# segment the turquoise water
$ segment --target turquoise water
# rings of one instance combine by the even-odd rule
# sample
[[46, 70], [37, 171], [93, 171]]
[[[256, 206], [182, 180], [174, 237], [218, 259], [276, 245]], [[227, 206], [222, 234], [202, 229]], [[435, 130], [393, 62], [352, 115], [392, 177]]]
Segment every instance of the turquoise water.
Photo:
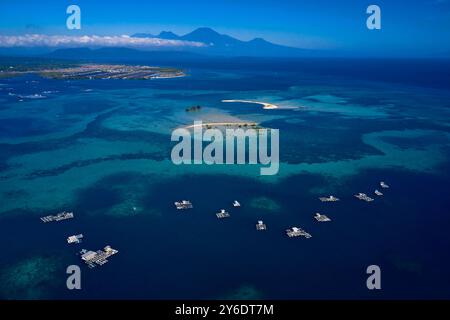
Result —
[[[389, 71], [373, 71], [373, 78], [355, 76], [355, 70], [328, 73], [289, 69], [267, 60], [264, 67], [195, 66], [188, 69], [189, 76], [185, 78], [144, 81], [90, 80], [70, 81], [50, 80], [31, 75], [12, 79], [0, 79], [0, 236], [3, 254], [0, 258], [0, 297], [9, 299], [75, 298], [277, 298], [449, 298], [448, 249], [449, 206], [450, 94], [442, 74], [436, 74], [435, 81], [395, 76], [395, 82], [389, 81]], [[219, 121], [255, 121], [266, 127], [280, 129], [280, 170], [276, 176], [260, 176], [258, 165], [193, 165], [175, 166], [170, 160], [172, 129], [198, 121]], [[76, 292], [65, 289], [65, 268], [71, 264], [82, 264], [77, 253], [82, 248], [98, 250], [108, 244], [120, 251], [105, 266], [91, 270], [82, 265], [82, 290]], [[381, 265], [383, 290], [377, 292], [367, 291], [365, 268], [371, 264]], [[382, 179], [392, 187], [372, 203], [361, 203], [352, 196], [358, 192], [372, 193]], [[76, 219], [55, 224], [41, 224], [38, 217], [63, 210], [74, 210]], [[313, 234], [311, 239], [287, 239], [283, 230], [296, 225]], [[280, 110], [264, 110], [257, 104], [221, 103], [225, 99], [256, 100], [280, 105]], [[172, 202], [188, 198], [195, 204], [192, 211], [181, 213], [175, 210]], [[65, 243], [66, 236], [83, 232], [85, 239], [81, 245], [70, 246]], [[329, 224], [319, 224], [312, 218], [315, 212], [325, 213], [333, 220]], [[330, 194], [338, 196], [343, 201], [324, 205], [316, 198]], [[218, 221], [214, 214], [222, 208], [230, 209], [231, 217], [228, 221]], [[255, 222], [262, 218], [268, 226], [268, 232], [255, 232]], [[185, 108], [201, 104], [201, 112], [186, 113]], [[231, 207], [232, 200], [239, 200], [243, 206], [237, 210]], [[40, 100], [26, 97], [41, 93]]]

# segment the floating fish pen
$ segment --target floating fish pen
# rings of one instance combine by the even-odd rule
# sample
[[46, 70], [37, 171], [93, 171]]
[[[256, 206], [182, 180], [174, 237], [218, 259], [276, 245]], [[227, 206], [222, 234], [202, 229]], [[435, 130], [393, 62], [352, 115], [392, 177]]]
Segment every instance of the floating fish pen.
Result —
[[319, 200], [322, 202], [335, 202], [340, 200], [340, 199], [331, 195], [328, 197], [319, 197]]
[[180, 210], [192, 209], [193, 207], [192, 203], [191, 202], [186, 200], [182, 200], [182, 201], [174, 203], [177, 209]]
[[316, 213], [314, 217], [318, 222], [328, 222], [332, 220], [325, 215], [319, 214], [321, 213]]
[[259, 220], [256, 225], [256, 230], [261, 231], [267, 230], [266, 224], [263, 224], [265, 223], [261, 220]]
[[77, 244], [82, 242], [83, 234], [79, 234], [77, 235], [70, 236], [67, 238], [67, 242], [68, 244], [75, 243]]
[[233, 206], [236, 207], [240, 207], [241, 205], [236, 199], [233, 203]]
[[374, 201], [374, 199], [368, 196], [364, 193], [359, 193], [354, 196], [360, 200], [362, 200], [368, 202]]
[[286, 232], [287, 236], [291, 238], [293, 237], [297, 237], [302, 236], [306, 238], [310, 238], [312, 237], [311, 234], [308, 233], [302, 229], [297, 227], [292, 227], [291, 229], [287, 229]]
[[380, 184], [381, 187], [384, 188], [389, 188], [389, 184], [388, 186], [385, 182], [381, 181]]
[[73, 212], [68, 212], [64, 211], [54, 215], [50, 215], [43, 217], [40, 218], [44, 223], [56, 221], [57, 222], [62, 221], [68, 219], [74, 218], [74, 216]]
[[83, 249], [81, 252], [80, 250], [81, 258], [90, 268], [93, 268], [97, 266], [101, 266], [107, 263], [108, 261], [107, 259], [111, 256], [119, 252], [116, 250], [110, 247], [111, 246], [106, 246], [103, 250], [99, 250], [95, 252], [94, 251], [90, 251]]
[[383, 193], [378, 190], [376, 190], [374, 191], [375, 195], [379, 196], [383, 196]]
[[217, 218], [221, 219], [230, 217], [230, 214], [223, 209], [220, 209], [222, 210], [218, 213], [216, 213]]

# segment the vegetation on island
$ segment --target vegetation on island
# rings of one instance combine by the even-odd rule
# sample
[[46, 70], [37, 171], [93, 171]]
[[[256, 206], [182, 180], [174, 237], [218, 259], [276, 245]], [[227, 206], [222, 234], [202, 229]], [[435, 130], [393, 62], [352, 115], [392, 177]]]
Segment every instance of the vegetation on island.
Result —
[[199, 105], [195, 105], [197, 106], [192, 106], [188, 108], [186, 108], [186, 112], [192, 112], [199, 111], [201, 110], [201, 106]]

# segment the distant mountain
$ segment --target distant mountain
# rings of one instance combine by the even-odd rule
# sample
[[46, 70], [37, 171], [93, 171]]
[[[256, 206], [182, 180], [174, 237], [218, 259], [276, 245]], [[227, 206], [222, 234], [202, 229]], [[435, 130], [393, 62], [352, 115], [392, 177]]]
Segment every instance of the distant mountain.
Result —
[[158, 38], [170, 40], [179, 40], [201, 42], [207, 45], [203, 47], [193, 48], [189, 48], [190, 51], [194, 51], [198, 53], [206, 54], [232, 56], [251, 56], [266, 57], [270, 56], [291, 57], [317, 56], [322, 54], [320, 51], [296, 48], [274, 44], [261, 38], [256, 38], [249, 41], [242, 41], [224, 34], [220, 34], [212, 29], [203, 27], [195, 30], [187, 34], [180, 36], [168, 31], [164, 31], [157, 35], [148, 34], [142, 33], [134, 34], [130, 37], [149, 38]]
[[132, 35], [132, 37], [139, 38], [157, 38], [169, 40], [179, 40], [180, 37], [177, 35], [171, 32], [167, 31], [162, 31], [159, 35], [155, 35], [147, 33], [137, 33]]
[[95, 61], [117, 62], [124, 61], [131, 62], [129, 61], [141, 62], [145, 61], [166, 62], [172, 62], [180, 60], [186, 61], [187, 60], [197, 60], [203, 57], [199, 54], [183, 51], [145, 51], [128, 48], [105, 47], [107, 48], [92, 49], [88, 48], [76, 48], [58, 49], [52, 52], [43, 55], [48, 58], [61, 59]]
[[225, 34], [221, 34], [209, 28], [199, 28], [191, 32], [181, 36], [169, 31], [163, 31], [157, 35], [146, 33], [136, 33], [130, 37], [143, 38], [158, 38], [168, 40], [175, 40], [197, 42], [205, 43], [205, 46], [196, 47], [194, 46], [179, 46], [169, 49], [156, 48], [143, 50], [121, 47], [89, 48], [68, 48], [60, 49], [41, 55], [48, 58], [93, 61], [118, 62], [124, 61], [131, 62], [146, 62], [151, 61], [157, 63], [168, 63], [173, 64], [179, 61], [197, 61], [217, 57], [322, 57], [328, 54], [324, 51], [302, 49], [279, 45], [267, 41], [261, 38], [256, 38], [249, 41], [242, 41]]
[[245, 42], [239, 40], [227, 35], [220, 34], [212, 29], [208, 28], [199, 28], [179, 38], [182, 40], [202, 42], [209, 45], [218, 46], [234, 46], [245, 43]]
[[158, 36], [158, 38], [170, 40], [175, 40], [179, 39], [179, 36], [169, 31], [162, 31]]

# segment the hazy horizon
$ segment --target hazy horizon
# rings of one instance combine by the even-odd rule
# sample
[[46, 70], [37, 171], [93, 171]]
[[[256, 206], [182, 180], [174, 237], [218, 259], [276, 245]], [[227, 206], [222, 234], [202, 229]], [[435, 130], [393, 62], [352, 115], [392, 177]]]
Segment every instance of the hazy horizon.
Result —
[[81, 8], [81, 30], [68, 30], [66, 26], [67, 8], [71, 3], [48, 0], [37, 3], [29, 3], [25, 8], [19, 4], [12, 1], [3, 1], [0, 5], [0, 48], [31, 47], [64, 47], [64, 43], [79, 42], [81, 47], [85, 40], [87, 46], [131, 46], [181, 48], [197, 47], [208, 43], [180, 42], [176, 40], [144, 41], [140, 44], [133, 43], [125, 37], [137, 33], [147, 33], [157, 35], [163, 31], [169, 31], [179, 35], [184, 35], [200, 27], [207, 27], [240, 40], [247, 41], [257, 38], [262, 38], [272, 43], [290, 47], [352, 54], [361, 56], [424, 57], [437, 57], [448, 56], [450, 52], [450, 1], [440, 0], [414, 0], [407, 3], [382, 1], [375, 3], [381, 8], [381, 30], [369, 30], [366, 25], [368, 4], [364, 1], [342, 1], [337, 4], [328, 0], [318, 0], [313, 3], [304, 1], [279, 3], [271, 0], [262, 2], [246, 1], [236, 4], [219, 1], [212, 2], [196, 1], [187, 3], [176, 0], [169, 3], [139, 3], [134, 0], [108, 5], [97, 2], [81, 0], [76, 3]]

